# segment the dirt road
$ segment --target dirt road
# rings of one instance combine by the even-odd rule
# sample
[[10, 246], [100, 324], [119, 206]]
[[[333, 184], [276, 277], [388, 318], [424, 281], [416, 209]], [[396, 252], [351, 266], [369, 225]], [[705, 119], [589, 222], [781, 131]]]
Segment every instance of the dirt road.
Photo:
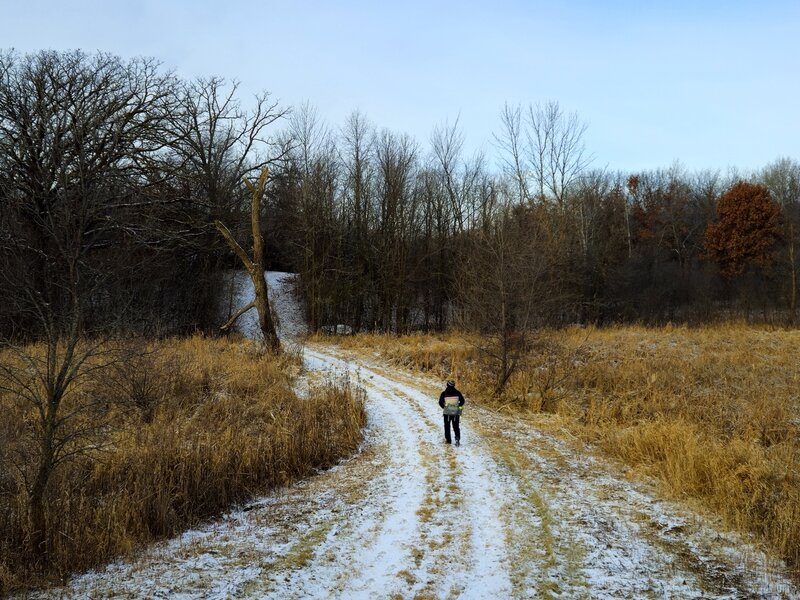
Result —
[[[717, 524], [678, 505], [659, 499], [652, 484], [629, 482], [619, 470], [579, 446], [544, 417], [529, 420], [495, 413], [468, 404], [463, 418], [462, 447], [445, 446], [437, 400], [441, 383], [387, 367], [376, 355], [344, 355], [336, 347], [316, 346], [304, 348], [307, 376], [346, 376], [366, 389], [368, 418], [365, 441], [358, 455], [325, 472], [259, 500], [204, 527], [147, 550], [134, 560], [114, 563], [102, 571], [78, 576], [65, 587], [42, 597], [213, 598], [800, 598], [779, 561], [772, 561], [745, 537], [724, 532]], [[282, 334], [302, 334], [301, 312], [290, 289], [291, 276], [273, 273], [268, 276]], [[241, 277], [240, 304], [248, 299], [247, 279]], [[253, 318], [242, 330], [255, 336]]]
[[445, 446], [437, 404], [438, 383], [386, 368], [375, 358], [342, 357], [329, 346], [305, 349], [308, 371], [347, 374], [367, 390], [369, 422], [361, 453], [333, 469], [256, 502], [212, 524], [155, 547], [136, 560], [113, 564], [102, 572], [80, 576], [59, 593], [72, 597], [228, 598], [233, 597], [300, 598], [319, 597], [350, 598], [729, 598], [797, 597], [779, 562], [772, 562], [742, 537], [717, 531], [710, 523], [674, 504], [655, 499], [646, 484], [631, 484], [608, 464], [577, 452], [567, 441], [530, 422], [469, 406], [463, 419], [462, 447]]

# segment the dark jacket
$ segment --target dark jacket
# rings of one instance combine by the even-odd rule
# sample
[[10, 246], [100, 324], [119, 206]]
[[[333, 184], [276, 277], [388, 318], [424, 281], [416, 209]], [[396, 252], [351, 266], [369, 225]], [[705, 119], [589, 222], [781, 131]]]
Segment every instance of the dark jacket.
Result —
[[461, 392], [454, 387], [447, 387], [441, 394], [439, 400], [439, 404], [440, 408], [444, 409], [444, 414], [459, 414], [457, 413], [448, 413], [445, 407], [445, 398], [454, 396], [458, 397], [458, 406], [461, 407], [465, 404], [465, 400]]

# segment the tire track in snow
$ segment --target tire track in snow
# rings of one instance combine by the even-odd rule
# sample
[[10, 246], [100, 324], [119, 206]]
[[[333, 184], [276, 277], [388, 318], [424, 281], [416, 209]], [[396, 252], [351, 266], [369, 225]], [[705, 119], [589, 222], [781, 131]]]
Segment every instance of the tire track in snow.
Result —
[[[515, 597], [590, 598], [636, 598], [645, 597], [786, 599], [800, 597], [800, 593], [783, 562], [767, 556], [744, 536], [714, 528], [708, 520], [683, 506], [659, 499], [645, 483], [633, 483], [620, 478], [611, 464], [575, 449], [525, 419], [515, 419], [474, 406], [475, 418], [469, 421], [492, 455], [500, 477], [510, 477], [522, 496], [535, 495], [538, 499], [513, 500], [508, 521], [511, 531], [508, 545], [523, 565], [512, 564]], [[431, 394], [434, 389], [429, 378], [392, 368], [390, 376]], [[527, 544], [535, 552], [537, 542], [540, 546], [548, 528], [553, 547], [542, 554], [521, 552]]]
[[713, 529], [706, 519], [679, 505], [655, 498], [655, 494], [642, 483], [632, 483], [615, 476], [613, 467], [594, 457], [576, 452], [560, 440], [528, 423], [516, 422], [487, 411], [485, 419], [487, 434], [506, 447], [512, 446], [529, 458], [533, 464], [526, 475], [548, 498], [561, 534], [577, 539], [585, 553], [581, 569], [594, 597], [617, 598], [632, 594], [637, 597], [726, 598], [797, 598], [797, 589], [788, 576], [788, 570], [777, 561], [768, 559], [762, 551], [739, 535]]
[[[397, 579], [397, 574], [405, 569], [411, 559], [412, 542], [419, 523], [417, 514], [425, 492], [425, 470], [417, 446], [417, 432], [405, 425], [414, 415], [407, 408], [395, 402], [383, 390], [368, 379], [360, 378], [360, 384], [366, 389], [368, 416], [374, 430], [374, 443], [383, 449], [382, 455], [386, 463], [379, 466], [381, 472], [377, 475], [384, 483], [370, 490], [361, 501], [362, 513], [366, 510], [374, 514], [373, 519], [350, 521], [348, 529], [334, 542], [339, 572], [331, 579], [334, 585], [325, 592], [334, 597], [370, 597], [373, 590], [403, 589]], [[332, 370], [359, 377], [358, 370], [344, 361], [306, 348], [305, 354], [308, 365], [315, 370]], [[315, 559], [303, 571], [303, 578], [313, 574], [321, 563], [326, 568], [325, 561], [319, 561]], [[324, 554], [324, 548], [319, 548], [317, 554]]]
[[[499, 499], [512, 492], [494, 473], [495, 467], [476, 435], [470, 438], [470, 443], [458, 448], [444, 446], [436, 395], [432, 396], [382, 375], [379, 370], [358, 362], [359, 371], [370, 375], [361, 379], [371, 397], [388, 398], [391, 405], [382, 407], [382, 418], [401, 418], [401, 422], [414, 437], [417, 457], [427, 457], [426, 464], [419, 463], [417, 477], [424, 480], [424, 493], [415, 511], [419, 518], [417, 531], [406, 529], [399, 537], [393, 529], [387, 530], [394, 552], [400, 547], [406, 564], [395, 562], [384, 565], [377, 561], [367, 573], [357, 576], [344, 592], [361, 594], [367, 589], [362, 585], [364, 581], [385, 582], [388, 575], [400, 573], [406, 575], [403, 587], [393, 589], [404, 598], [419, 593], [442, 597], [459, 596], [464, 598], [507, 597], [512, 591], [506, 566], [509, 558], [505, 544], [506, 537], [498, 517], [504, 507]], [[306, 349], [307, 356], [328, 364], [342, 364], [341, 360], [320, 351]], [[407, 488], [413, 479], [397, 480], [398, 487]], [[467, 536], [462, 535], [464, 527], [468, 527]], [[385, 593], [393, 587], [383, 587]], [[427, 507], [422, 501], [428, 498]]]
[[[448, 543], [436, 549], [442, 567], [432, 571], [438, 579], [432, 589], [422, 590], [440, 597], [460, 594], [464, 598], [509, 597], [513, 593], [508, 567], [512, 559], [507, 543], [507, 532], [502, 525], [502, 515], [508, 510], [509, 504], [520, 501], [520, 494], [509, 480], [498, 475], [499, 467], [491, 457], [481, 436], [473, 431], [462, 431], [463, 446], [456, 448], [444, 444], [440, 409], [437, 403], [439, 392], [402, 382], [399, 373], [386, 374], [382, 368], [359, 360], [360, 365], [374, 375], [375, 380], [397, 397], [406, 399], [417, 413], [417, 419], [426, 425], [420, 437], [420, 444], [432, 455], [440, 458], [437, 462], [439, 488], [444, 487], [444, 482], [455, 482], [455, 486], [444, 491], [462, 495], [454, 501], [445, 500], [427, 532], [428, 539], [438, 531], [450, 531], [458, 534], [462, 527], [469, 527], [467, 543], [459, 545], [457, 535]], [[449, 462], [448, 457], [455, 457], [455, 464]], [[430, 571], [422, 571], [421, 576], [425, 577]]]
[[[503, 592], [507, 597], [554, 597], [553, 592], [565, 589], [575, 597], [575, 591], [586, 591], [580, 587], [568, 587], [575, 579], [575, 558], [570, 551], [565, 555], [555, 553], [553, 546], [560, 548], [569, 547], [568, 543], [554, 544], [550, 531], [548, 508], [536, 489], [525, 479], [506, 452], [499, 453], [493, 439], [484, 435], [480, 423], [486, 412], [471, 407], [466, 410], [476, 416], [464, 422], [469, 442], [456, 452], [465, 458], [459, 461], [465, 465], [461, 477], [468, 489], [484, 491], [489, 496], [478, 498], [478, 504], [486, 507], [482, 516], [466, 514], [466, 518], [474, 520], [479, 525], [473, 529], [472, 573], [479, 574], [497, 575], [497, 564], [502, 562], [503, 570], [500, 574]], [[403, 385], [396, 385], [400, 393], [413, 394], [422, 417], [441, 431], [442, 424], [435, 425], [430, 406], [438, 396], [439, 390], [426, 379], [396, 371], [388, 371], [369, 362], [361, 362], [397, 381], [403, 379]], [[486, 544], [487, 539], [503, 541], [500, 549]], [[480, 586], [480, 578], [476, 578], [475, 584]], [[444, 439], [441, 432], [437, 439]]]

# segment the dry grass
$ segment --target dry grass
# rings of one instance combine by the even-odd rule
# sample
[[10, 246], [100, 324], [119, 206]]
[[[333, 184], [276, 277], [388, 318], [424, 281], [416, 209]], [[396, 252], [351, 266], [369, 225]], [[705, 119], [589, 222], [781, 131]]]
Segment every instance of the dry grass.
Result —
[[[307, 398], [297, 398], [292, 388], [293, 374], [299, 371], [298, 359], [257, 354], [249, 342], [196, 338], [161, 341], [156, 355], [159, 364], [169, 364], [169, 369], [153, 368], [163, 378], [153, 401], [144, 415], [123, 398], [109, 397], [104, 417], [110, 425], [106, 433], [107, 448], [90, 456], [81, 456], [59, 467], [50, 483], [47, 500], [50, 564], [46, 572], [36, 571], [25, 549], [28, 532], [25, 485], [12, 467], [26, 456], [11, 450], [24, 448], [23, 436], [28, 415], [14, 409], [10, 397], [0, 398], [0, 462], [0, 592], [23, 589], [132, 551], [142, 543], [175, 533], [271, 487], [281, 485], [329, 465], [358, 448], [365, 419], [362, 394], [351, 389], [347, 382], [326, 382], [311, 388]], [[109, 373], [81, 384], [82, 388], [72, 395], [76, 402], [90, 395], [109, 393]]]
[[492, 375], [482, 367], [480, 338], [462, 335], [440, 337], [414, 336], [399, 338], [358, 336], [341, 341], [349, 347], [378, 351], [396, 365], [431, 373], [442, 380], [454, 376], [469, 397], [512, 410], [548, 411], [562, 414], [574, 433], [636, 469], [658, 477], [672, 496], [698, 501], [738, 529], [755, 533], [797, 568], [800, 564], [800, 391], [800, 332], [732, 324], [699, 328], [663, 328], [625, 327], [604, 329], [578, 328], [540, 333], [525, 358], [525, 366], [512, 379], [501, 397], [491, 392]]

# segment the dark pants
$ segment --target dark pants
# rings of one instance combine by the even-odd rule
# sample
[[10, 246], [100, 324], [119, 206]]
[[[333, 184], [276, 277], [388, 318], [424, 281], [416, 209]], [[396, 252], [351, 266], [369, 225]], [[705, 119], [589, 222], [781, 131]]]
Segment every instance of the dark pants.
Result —
[[455, 435], [455, 440], [458, 441], [460, 440], [460, 425], [459, 427], [460, 415], [444, 415], [444, 428], [445, 438], [447, 443], [451, 443], [450, 423], [452, 423], [453, 428]]

